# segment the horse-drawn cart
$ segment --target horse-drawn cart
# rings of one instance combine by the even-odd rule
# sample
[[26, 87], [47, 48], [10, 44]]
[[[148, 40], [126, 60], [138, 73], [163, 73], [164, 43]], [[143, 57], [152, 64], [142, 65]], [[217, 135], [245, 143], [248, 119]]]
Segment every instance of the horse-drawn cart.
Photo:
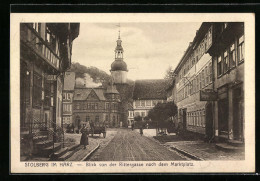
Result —
[[105, 124], [101, 123], [97, 123], [95, 124], [91, 124], [90, 127], [90, 133], [93, 138], [94, 134], [99, 134], [99, 136], [100, 136], [102, 132], [104, 139], [106, 136], [106, 129]]

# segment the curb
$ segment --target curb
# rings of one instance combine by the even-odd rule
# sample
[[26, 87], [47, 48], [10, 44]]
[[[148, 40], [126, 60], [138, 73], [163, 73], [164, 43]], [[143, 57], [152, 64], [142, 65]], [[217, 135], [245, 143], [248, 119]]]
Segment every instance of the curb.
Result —
[[99, 148], [100, 144], [99, 142], [98, 145], [89, 153], [82, 159], [79, 161], [85, 161], [90, 155], [91, 157], [91, 153], [92, 154]]
[[198, 157], [190, 153], [186, 152], [186, 151], [176, 147], [172, 146], [170, 148], [188, 157], [192, 159], [200, 161], [204, 161], [204, 159]]

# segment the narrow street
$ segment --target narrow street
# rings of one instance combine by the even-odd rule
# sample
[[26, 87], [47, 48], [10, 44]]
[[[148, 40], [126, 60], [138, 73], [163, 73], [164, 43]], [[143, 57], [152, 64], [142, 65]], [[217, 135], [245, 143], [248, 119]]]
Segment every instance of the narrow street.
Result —
[[155, 141], [151, 138], [145, 136], [141, 136], [137, 131], [133, 131], [129, 129], [118, 129], [117, 133], [116, 133], [114, 138], [107, 144], [103, 147], [101, 146], [98, 151], [93, 154], [87, 161], [146, 161], [179, 160], [186, 160], [186, 158], [182, 156], [178, 153], [174, 151], [171, 151], [166, 148]]

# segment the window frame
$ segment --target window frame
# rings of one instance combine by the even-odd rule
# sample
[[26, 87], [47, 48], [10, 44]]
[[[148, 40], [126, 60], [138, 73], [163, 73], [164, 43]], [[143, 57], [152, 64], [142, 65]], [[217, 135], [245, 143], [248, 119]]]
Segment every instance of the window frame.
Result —
[[33, 74], [33, 107], [39, 107], [41, 106], [42, 96], [42, 90], [43, 92], [42, 83], [42, 76], [39, 74], [35, 72]]
[[[217, 59], [217, 76], [219, 77], [223, 75], [223, 58], [222, 54], [218, 56]], [[221, 59], [221, 61], [218, 60]]]
[[236, 67], [236, 61], [237, 63], [236, 56], [235, 42], [233, 42], [229, 47], [229, 69], [231, 69], [235, 67]]
[[[240, 64], [244, 62], [245, 56], [245, 47], [244, 38], [244, 34], [238, 38], [237, 43], [237, 63]], [[241, 56], [242, 54], [243, 56], [242, 60], [240, 56]], [[240, 55], [240, 51], [241, 51], [241, 55]], [[240, 41], [241, 39], [241, 43]], [[241, 46], [241, 49], [240, 48]]]

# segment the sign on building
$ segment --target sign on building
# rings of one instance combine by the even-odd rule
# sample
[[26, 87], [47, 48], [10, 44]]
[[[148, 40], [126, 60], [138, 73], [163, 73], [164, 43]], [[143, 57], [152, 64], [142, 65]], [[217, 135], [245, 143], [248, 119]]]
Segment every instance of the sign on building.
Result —
[[200, 90], [200, 101], [216, 101], [218, 97], [218, 96], [217, 92], [211, 89], [207, 89], [203, 90]]

